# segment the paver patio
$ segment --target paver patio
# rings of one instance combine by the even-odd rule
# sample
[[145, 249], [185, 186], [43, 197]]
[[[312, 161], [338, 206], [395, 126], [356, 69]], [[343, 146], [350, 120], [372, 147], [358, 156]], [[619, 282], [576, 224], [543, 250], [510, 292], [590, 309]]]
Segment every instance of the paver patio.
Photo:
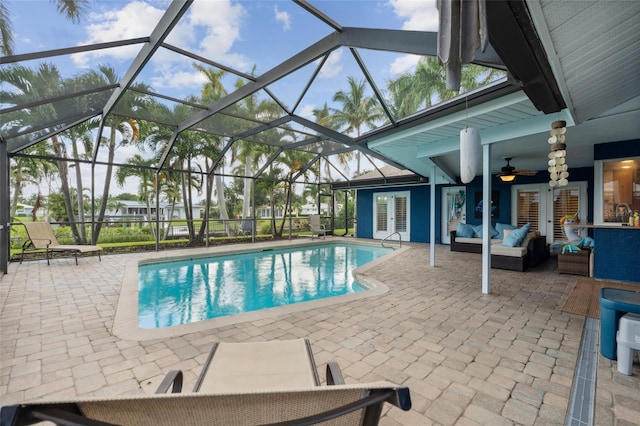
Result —
[[[449, 252], [448, 246], [436, 246], [436, 268], [429, 267], [429, 245], [409, 244], [411, 248], [369, 269], [366, 274], [391, 288], [386, 294], [278, 316], [154, 340], [124, 340], [111, 333], [126, 263], [142, 258], [145, 254], [108, 255], [81, 259], [78, 267], [72, 258], [56, 259], [48, 267], [44, 260], [10, 264], [9, 273], [0, 279], [1, 334], [0, 405], [35, 399], [153, 392], [165, 373], [174, 368], [185, 371], [185, 390], [192, 387], [213, 341], [233, 342], [309, 337], [322, 375], [326, 361], [338, 361], [348, 383], [385, 379], [410, 387], [414, 407], [408, 412], [388, 408], [381, 423], [385, 425], [459, 425], [564, 424], [585, 318], [560, 311], [577, 277], [557, 274], [554, 259], [525, 273], [492, 269], [493, 294], [481, 294], [481, 258], [478, 254]], [[636, 361], [633, 377], [618, 374], [616, 364], [598, 355], [595, 424], [638, 424], [640, 417], [640, 370]]]

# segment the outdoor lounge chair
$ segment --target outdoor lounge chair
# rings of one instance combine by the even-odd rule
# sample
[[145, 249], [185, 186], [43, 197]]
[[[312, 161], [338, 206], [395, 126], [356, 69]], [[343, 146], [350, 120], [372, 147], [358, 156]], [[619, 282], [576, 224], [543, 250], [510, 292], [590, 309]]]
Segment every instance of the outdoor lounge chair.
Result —
[[309, 218], [309, 223], [312, 234], [312, 240], [317, 234], [318, 238], [321, 234], [323, 238], [324, 240], [326, 236], [326, 230], [325, 225], [321, 224], [320, 217], [319, 215], [310, 215]]
[[[196, 383], [197, 393], [179, 393], [182, 385], [182, 371], [171, 371], [160, 385], [155, 395], [126, 395], [109, 398], [89, 397], [63, 401], [22, 404], [3, 407], [0, 416], [1, 425], [28, 425], [44, 420], [52, 421], [57, 424], [92, 425], [118, 424], [123, 425], [232, 425], [236, 426], [266, 424], [305, 425], [328, 421], [325, 425], [377, 425], [386, 401], [406, 411], [412, 408], [408, 388], [385, 382], [351, 385], [345, 385], [336, 363], [327, 364], [327, 386], [320, 386], [309, 342], [305, 339], [298, 340], [243, 343], [221, 343], [214, 346]], [[170, 386], [173, 393], [166, 394]]]
[[253, 218], [249, 217], [248, 217], [243, 220], [241, 224], [240, 235], [246, 236], [247, 235], [252, 235], [253, 231]]
[[71, 252], [75, 255], [76, 266], [78, 263], [78, 253], [97, 252], [100, 261], [101, 260], [100, 253], [103, 247], [91, 245], [60, 245], [53, 231], [51, 224], [47, 222], [22, 222], [25, 227], [28, 237], [22, 247], [20, 264], [23, 261], [25, 252], [39, 250], [45, 250], [48, 265], [53, 252]]

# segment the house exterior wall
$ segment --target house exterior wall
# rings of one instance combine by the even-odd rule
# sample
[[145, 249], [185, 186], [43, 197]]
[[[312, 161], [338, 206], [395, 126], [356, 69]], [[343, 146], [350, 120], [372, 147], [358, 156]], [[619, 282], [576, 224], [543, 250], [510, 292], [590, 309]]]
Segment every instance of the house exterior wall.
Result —
[[[503, 182], [496, 176], [492, 176], [492, 191], [497, 191], [499, 195], [498, 217], [492, 219], [492, 224], [499, 223], [511, 223], [511, 188], [513, 185], [542, 183], [548, 183], [549, 179], [549, 175], [546, 171], [540, 171], [534, 176], [518, 176], [514, 182], [508, 183]], [[567, 160], [570, 175], [568, 180], [573, 181], [587, 181], [588, 201], [587, 221], [591, 222], [593, 217], [593, 167], [577, 168], [571, 168], [570, 157], [568, 153]], [[476, 193], [482, 193], [483, 188], [482, 181], [482, 176], [478, 176], [473, 181], [466, 185], [467, 196], [466, 211], [466, 223], [476, 225], [482, 223], [482, 218], [476, 218], [474, 214], [475, 205], [474, 198]]]
[[[410, 195], [410, 241], [415, 242], [429, 243], [430, 239], [430, 212], [429, 208], [430, 192], [429, 186], [420, 185], [422, 186], [406, 186], [388, 187], [376, 189], [359, 189], [357, 192], [357, 211], [356, 213], [357, 225], [356, 233], [358, 238], [373, 238], [373, 193], [387, 192], [409, 191]], [[439, 229], [440, 217], [436, 214], [436, 229]], [[440, 236], [436, 231], [436, 242], [440, 243]], [[436, 202], [436, 213], [439, 208], [439, 199]]]
[[[625, 229], [621, 228], [594, 228], [595, 253], [594, 258], [594, 278], [638, 282], [640, 282], [640, 229]], [[610, 159], [640, 156], [640, 140], [627, 141], [594, 145], [594, 160], [606, 160]], [[593, 206], [593, 191], [590, 191], [590, 206]]]

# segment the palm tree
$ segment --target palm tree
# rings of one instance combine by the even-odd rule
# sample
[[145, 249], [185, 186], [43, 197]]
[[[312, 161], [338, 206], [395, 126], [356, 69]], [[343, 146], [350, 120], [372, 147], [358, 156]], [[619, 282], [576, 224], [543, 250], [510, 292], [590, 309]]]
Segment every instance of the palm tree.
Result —
[[[333, 101], [342, 104], [342, 108], [338, 109], [332, 109], [334, 120], [339, 126], [344, 127], [344, 132], [355, 134], [356, 137], [360, 137], [363, 127], [373, 127], [377, 121], [384, 118], [384, 114], [379, 104], [375, 98], [365, 96], [365, 84], [364, 80], [356, 82], [354, 78], [349, 75], [348, 80], [349, 91], [347, 92], [341, 90], [334, 94]], [[356, 152], [356, 160], [357, 168], [356, 173], [360, 175], [360, 152]]]
[[[458, 92], [446, 89], [446, 77], [445, 68], [440, 65], [436, 57], [422, 57], [418, 63], [414, 71], [406, 73], [394, 80], [388, 81], [387, 86], [391, 99], [389, 103], [395, 117], [401, 118], [406, 117], [420, 110], [458, 95]], [[459, 93], [463, 93], [485, 85], [498, 78], [505, 76], [503, 71], [472, 64], [465, 64], [462, 68], [462, 81]]]
[[[63, 88], [64, 82], [56, 66], [52, 64], [41, 63], [36, 70], [17, 65], [0, 69], [0, 82], [6, 83], [10, 89], [1, 91], [0, 97], [6, 104], [22, 105], [37, 100], [53, 98], [65, 92]], [[75, 217], [72, 205], [68, 181], [68, 166], [65, 160], [67, 156], [65, 144], [55, 134], [51, 139], [57, 167], [67, 215], [75, 241], [79, 244], [84, 243], [75, 224]], [[14, 127], [28, 127], [40, 121], [45, 122], [52, 121], [60, 115], [64, 115], [64, 110], [59, 112], [58, 108], [64, 108], [63, 104], [47, 104], [28, 110], [24, 109], [5, 114], [4, 121]]]
[[[3, 0], [0, 4], [0, 50], [3, 56], [13, 55], [13, 30], [10, 17], [10, 12]], [[78, 23], [86, 11], [89, 0], [55, 0], [57, 11], [73, 22]]]
[[[232, 161], [239, 159], [244, 169], [243, 175], [244, 179], [243, 199], [242, 218], [245, 219], [250, 216], [251, 198], [253, 181], [252, 176], [256, 173], [255, 165], [259, 164], [264, 157], [270, 155], [273, 151], [270, 147], [260, 146], [253, 142], [245, 141], [239, 141], [233, 146], [232, 153]], [[240, 115], [265, 122], [268, 122], [278, 117], [281, 112], [281, 108], [274, 102], [270, 100], [263, 100], [259, 101], [256, 93], [246, 97], [237, 105]], [[276, 129], [270, 129], [257, 135], [259, 140], [266, 143], [279, 140], [282, 136]], [[239, 78], [235, 83], [236, 90], [240, 88], [246, 83]], [[254, 65], [251, 75], [255, 74], [256, 66]]]
[[445, 68], [439, 65], [436, 57], [422, 57], [418, 63], [413, 73], [406, 73], [388, 83], [388, 88], [392, 98], [391, 103], [393, 111], [396, 117], [402, 118], [412, 114], [421, 109], [430, 107], [435, 103], [454, 96], [455, 92], [446, 90], [446, 81]]
[[[108, 138], [101, 137], [101, 143], [105, 145], [108, 150], [106, 171], [102, 199], [108, 200], [110, 191], [110, 187], [113, 171], [113, 165], [116, 149], [120, 146], [124, 146], [138, 141], [139, 137], [139, 125], [137, 121], [123, 116], [112, 114], [105, 118], [105, 127], [110, 128]], [[146, 96], [134, 91], [129, 90], [121, 99], [118, 104], [119, 110], [135, 112], [136, 110], [147, 107], [149, 102]], [[98, 66], [99, 72], [91, 72], [87, 77], [99, 81], [103, 85], [118, 84], [120, 79], [113, 68], [109, 66], [102, 65]], [[97, 241], [101, 230], [105, 215], [107, 203], [105, 202], [100, 207], [96, 225], [93, 231], [92, 240]], [[137, 83], [132, 86], [144, 90], [148, 90], [147, 86], [141, 83]]]
[[152, 204], [155, 198], [157, 182], [157, 174], [151, 167], [156, 164], [156, 159], [144, 159], [140, 154], [136, 154], [127, 160], [127, 164], [131, 167], [119, 167], [116, 171], [115, 178], [118, 186], [123, 187], [128, 177], [136, 177], [140, 180], [138, 192], [141, 201], [145, 201], [147, 216], [152, 234], [155, 238], [156, 234], [151, 216]]
[[285, 180], [285, 205], [283, 218], [279, 229], [276, 233], [276, 235], [281, 237], [283, 232], [284, 226], [292, 204], [292, 192], [293, 176], [302, 170], [307, 163], [313, 158], [313, 154], [302, 151], [288, 149], [278, 157], [278, 163], [284, 166], [285, 170], [288, 169]]
[[[211, 68], [204, 67], [194, 63], [194, 68], [204, 74], [207, 79], [201, 90], [201, 98], [204, 103], [212, 103], [218, 100], [227, 94], [221, 80], [227, 73], [223, 70], [218, 70]], [[229, 218], [224, 192], [224, 183], [220, 174], [213, 173], [215, 185], [211, 185], [210, 176], [206, 176], [210, 183], [206, 186], [210, 191], [206, 194], [207, 204], [209, 204], [214, 186], [220, 213], [220, 219], [224, 221], [227, 235], [231, 234], [228, 222]], [[199, 235], [202, 235], [205, 228], [205, 224], [203, 221], [203, 225], [200, 230]], [[219, 145], [220, 139], [215, 136], [215, 140]], [[209, 170], [208, 161], [205, 169]], [[205, 156], [208, 159], [214, 156]]]
[[[77, 125], [61, 133], [60, 136], [66, 138], [70, 141], [72, 150], [72, 157], [74, 161], [74, 165], [76, 178], [76, 190], [78, 210], [78, 220], [80, 224], [79, 232], [83, 242], [87, 242], [85, 227], [83, 188], [81, 168], [81, 159], [87, 159], [91, 154], [93, 147], [93, 143], [90, 131], [96, 127], [95, 121], [88, 120]], [[78, 147], [79, 142], [82, 145], [84, 154], [81, 156]]]
[[[14, 189], [11, 206], [10, 216], [15, 216], [18, 203], [22, 200], [22, 191], [26, 183], [35, 184], [38, 188], [38, 194], [41, 194], [40, 184], [46, 175], [52, 173], [54, 169], [50, 162], [31, 157], [18, 156], [10, 158], [10, 176], [12, 181], [12, 185]], [[22, 152], [26, 155], [41, 156], [45, 154], [44, 145], [40, 144], [28, 148]]]
[[[322, 108], [314, 109], [312, 113], [317, 123], [332, 130], [338, 130], [339, 126], [331, 112], [326, 102], [325, 103]], [[338, 162], [347, 172], [349, 168], [348, 162], [353, 159], [353, 151], [350, 151], [338, 154], [337, 155]], [[324, 162], [324, 172], [326, 175], [326, 180], [332, 181], [331, 168], [329, 161], [328, 160]]]
[[[203, 239], [206, 223], [202, 223], [197, 233], [194, 226], [193, 207], [193, 188], [200, 192], [205, 185], [204, 180], [205, 172], [210, 166], [211, 158], [217, 157], [220, 153], [218, 137], [197, 131], [185, 130], [178, 135], [167, 158], [166, 167], [173, 172], [167, 174], [167, 179], [172, 178], [179, 182], [178, 188], [182, 193], [182, 199], [185, 210], [190, 241], [194, 242]], [[169, 141], [173, 133], [173, 129], [166, 126], [154, 126], [144, 138], [145, 144], [153, 149], [158, 156], [166, 150]], [[153, 115], [169, 122], [180, 122], [187, 118], [191, 112], [190, 107], [179, 103], [172, 110], [161, 104], [153, 104]], [[213, 190], [211, 176], [205, 176], [209, 181], [207, 186], [208, 192], [206, 196], [209, 200]], [[181, 199], [172, 192], [177, 188], [173, 186], [165, 186], [166, 190], [171, 190], [171, 194], [166, 194], [169, 199]], [[198, 102], [196, 98], [189, 98], [189, 102]]]

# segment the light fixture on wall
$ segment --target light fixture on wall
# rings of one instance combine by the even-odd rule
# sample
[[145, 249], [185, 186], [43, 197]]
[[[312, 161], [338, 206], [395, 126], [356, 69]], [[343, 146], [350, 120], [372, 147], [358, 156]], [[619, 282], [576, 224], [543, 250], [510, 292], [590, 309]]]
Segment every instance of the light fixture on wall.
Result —
[[568, 185], [568, 166], [566, 163], [566, 122], [561, 120], [552, 122], [550, 134], [548, 141], [551, 150], [549, 154], [548, 169], [550, 176], [549, 185], [552, 187], [560, 187]]

